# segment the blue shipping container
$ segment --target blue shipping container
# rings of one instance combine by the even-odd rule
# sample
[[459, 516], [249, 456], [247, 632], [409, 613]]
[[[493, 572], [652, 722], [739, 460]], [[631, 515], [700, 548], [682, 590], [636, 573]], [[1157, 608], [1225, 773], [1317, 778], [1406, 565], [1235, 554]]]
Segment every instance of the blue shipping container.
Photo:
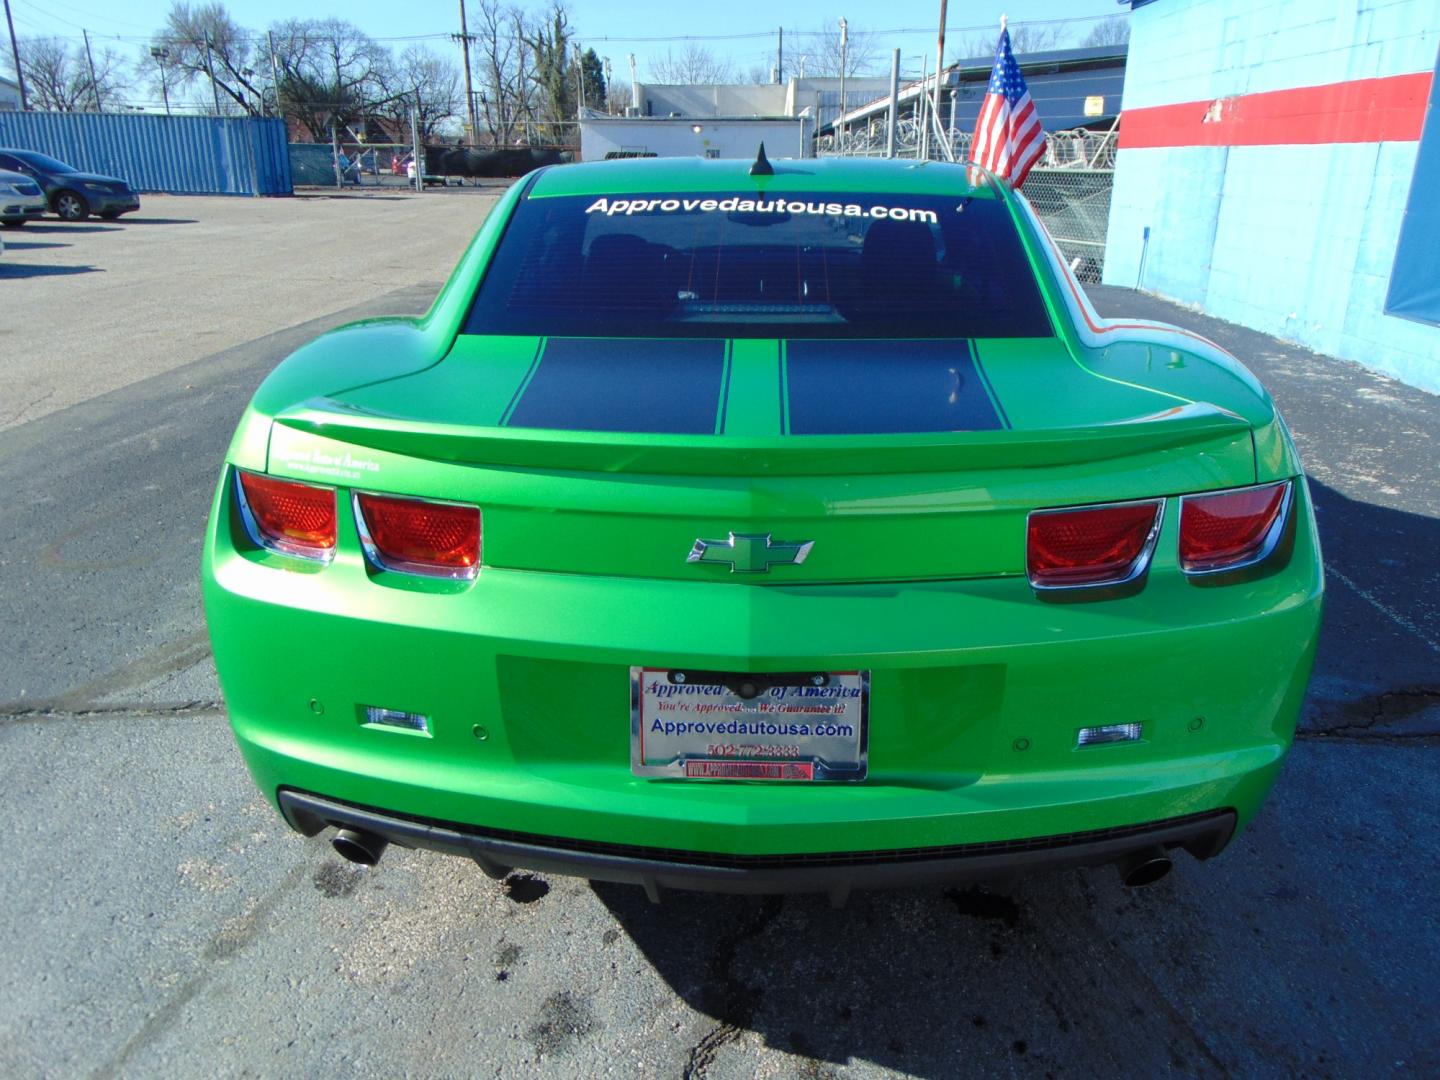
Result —
[[293, 192], [284, 121], [272, 118], [222, 118], [121, 113], [81, 113], [0, 111], [0, 146], [46, 153], [80, 169], [123, 178], [137, 191], [182, 194], [287, 195]]

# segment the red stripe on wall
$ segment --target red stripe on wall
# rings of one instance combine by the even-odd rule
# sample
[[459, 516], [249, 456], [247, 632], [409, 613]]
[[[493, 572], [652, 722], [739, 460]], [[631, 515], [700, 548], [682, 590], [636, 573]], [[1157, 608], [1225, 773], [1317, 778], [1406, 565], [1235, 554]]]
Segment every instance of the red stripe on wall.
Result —
[[1433, 77], [1430, 71], [1404, 75], [1351, 81], [1124, 111], [1120, 125], [1119, 144], [1122, 148], [1312, 144], [1419, 140]]

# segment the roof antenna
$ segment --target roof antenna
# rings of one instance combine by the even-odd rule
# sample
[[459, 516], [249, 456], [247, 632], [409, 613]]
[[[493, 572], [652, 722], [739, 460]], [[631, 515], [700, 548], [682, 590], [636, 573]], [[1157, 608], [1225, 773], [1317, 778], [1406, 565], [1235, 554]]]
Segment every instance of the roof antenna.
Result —
[[765, 176], [774, 175], [774, 169], [766, 156], [763, 140], [760, 144], [756, 160], [748, 171], [750, 176]]

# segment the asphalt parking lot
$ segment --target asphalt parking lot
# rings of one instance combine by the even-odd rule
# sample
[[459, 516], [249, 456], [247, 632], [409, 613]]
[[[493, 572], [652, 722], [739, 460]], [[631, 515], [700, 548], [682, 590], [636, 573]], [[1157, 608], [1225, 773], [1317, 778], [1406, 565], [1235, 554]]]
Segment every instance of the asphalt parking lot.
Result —
[[392, 849], [379, 869], [359, 870], [285, 828], [254, 789], [229, 736], [201, 616], [197, 576], [201, 534], [224, 448], [252, 389], [287, 352], [324, 328], [367, 315], [423, 311], [491, 199], [473, 191], [418, 196], [268, 201], [147, 198], [143, 214], [109, 225], [26, 227], [0, 268], [0, 792], [7, 829], [0, 886], [0, 1072], [3, 1076], [378, 1075], [737, 1076], [1352, 1076], [1440, 1074], [1440, 1038], [1434, 1018], [1440, 837], [1440, 397], [1125, 290], [1094, 289], [1101, 311], [1170, 319], [1214, 338], [1248, 361], [1280, 401], [1311, 473], [1329, 572], [1325, 635], [1299, 742], [1260, 818], [1218, 861], [1183, 860], [1157, 887], [1128, 893], [1111, 870], [1048, 873], [1003, 888], [858, 895], [837, 912], [820, 897], [753, 899], [679, 895], [654, 908], [639, 889], [522, 875], [494, 883], [464, 861]]

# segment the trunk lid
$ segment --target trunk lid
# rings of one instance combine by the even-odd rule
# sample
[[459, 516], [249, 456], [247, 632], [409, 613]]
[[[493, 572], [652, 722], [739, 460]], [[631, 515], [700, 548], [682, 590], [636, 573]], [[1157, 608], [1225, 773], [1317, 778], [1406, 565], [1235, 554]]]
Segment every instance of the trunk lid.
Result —
[[[1256, 477], [1250, 422], [1230, 403], [1198, 402], [1099, 373], [1079, 363], [1054, 339], [889, 342], [665, 341], [461, 337], [448, 359], [422, 372], [305, 401], [275, 417], [270, 470], [379, 490], [473, 501], [484, 509], [484, 564], [534, 570], [771, 584], [968, 577], [1023, 573], [1025, 516], [1040, 507], [1149, 497], [1247, 484]], [[745, 538], [770, 536], [775, 560], [765, 573], [732, 573], [727, 555], [743, 570], [769, 561], [766, 544]], [[712, 556], [687, 562], [698, 541], [712, 542]], [[807, 543], [804, 562], [789, 560]]]

